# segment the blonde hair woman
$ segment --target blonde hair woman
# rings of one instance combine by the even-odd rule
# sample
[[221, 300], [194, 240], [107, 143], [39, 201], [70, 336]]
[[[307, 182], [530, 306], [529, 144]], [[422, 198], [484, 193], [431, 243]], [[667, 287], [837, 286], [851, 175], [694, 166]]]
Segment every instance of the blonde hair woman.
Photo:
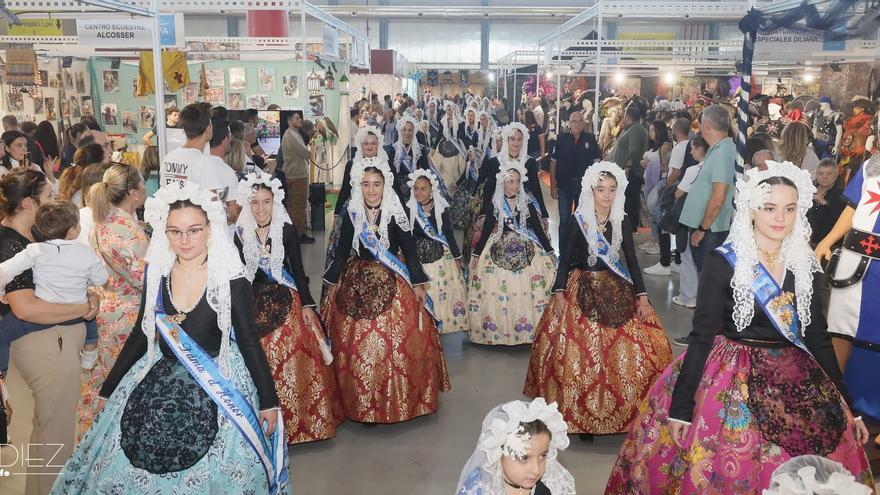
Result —
[[810, 144], [811, 140], [807, 126], [799, 121], [793, 121], [783, 129], [781, 136], [781, 140], [778, 146], [778, 155], [781, 160], [793, 163], [801, 168], [810, 172], [811, 178], [815, 179], [816, 170], [818, 169], [819, 159], [813, 150]]
[[115, 164], [106, 170], [101, 181], [93, 185], [88, 191], [87, 204], [91, 207], [94, 221], [94, 226], [89, 237], [89, 243], [106, 265], [109, 277], [101, 295], [101, 302], [97, 320], [99, 332], [98, 343], [99, 359], [83, 386], [79, 412], [79, 436], [84, 435], [91, 426], [95, 413], [95, 405], [99, 390], [133, 328], [138, 312], [143, 287], [144, 261], [149, 239], [135, 216], [135, 211], [144, 205], [147, 196], [143, 179], [136, 168], [122, 164]]

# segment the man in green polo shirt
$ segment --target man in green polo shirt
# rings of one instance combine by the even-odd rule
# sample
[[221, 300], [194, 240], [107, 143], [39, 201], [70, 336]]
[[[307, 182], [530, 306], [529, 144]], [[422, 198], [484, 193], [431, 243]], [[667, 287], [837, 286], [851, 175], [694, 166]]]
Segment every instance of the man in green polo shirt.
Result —
[[735, 169], [737, 154], [735, 143], [728, 135], [731, 117], [721, 105], [711, 105], [702, 111], [701, 134], [710, 147], [704, 159], [702, 167], [687, 196], [680, 218], [680, 223], [691, 229], [690, 242], [694, 261], [698, 270], [702, 270], [703, 260], [713, 250], [724, 242], [728, 235], [734, 211], [733, 200]]
[[625, 109], [624, 120], [625, 127], [614, 146], [614, 151], [612, 161], [625, 170], [627, 175], [628, 184], [624, 192], [625, 196], [624, 210], [630, 221], [634, 232], [637, 232], [640, 222], [640, 212], [642, 188], [644, 183], [644, 169], [640, 163], [643, 156], [648, 147], [649, 138], [647, 129], [641, 123], [642, 118], [641, 111], [635, 105], [631, 105]]

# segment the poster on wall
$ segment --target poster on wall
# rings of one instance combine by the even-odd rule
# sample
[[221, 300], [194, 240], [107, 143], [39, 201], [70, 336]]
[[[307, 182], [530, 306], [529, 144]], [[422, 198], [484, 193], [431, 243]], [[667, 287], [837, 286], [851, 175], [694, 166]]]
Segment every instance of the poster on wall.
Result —
[[65, 89], [75, 90], [73, 77], [72, 73], [70, 69], [63, 69], [63, 80], [64, 84], [63, 85]]
[[49, 88], [60, 89], [63, 85], [61, 73], [52, 73], [49, 78]]
[[[118, 71], [114, 70], [103, 70], [103, 88], [105, 93], [117, 93], [119, 90], [119, 80]], [[81, 92], [78, 89], [77, 92]]]
[[324, 116], [325, 104], [323, 95], [311, 95], [309, 98], [310, 110], [310, 114], [313, 116]]
[[259, 110], [264, 110], [268, 107], [269, 103], [269, 99], [268, 95], [264, 94], [259, 94], [257, 95], [248, 95], [247, 100], [247, 107]]
[[246, 73], [244, 67], [229, 67], [229, 79], [230, 77], [229, 88], [231, 90], [236, 90], [241, 91], [246, 88]]
[[60, 106], [60, 110], [62, 117], [69, 117], [70, 113], [70, 109], [68, 100], [64, 98], [60, 98], [59, 102]]
[[270, 91], [275, 90], [275, 68], [259, 68], [258, 70], [259, 86], [261, 90], [266, 91]]
[[199, 90], [198, 83], [190, 83], [184, 88], [183, 98], [183, 102], [184, 106], [198, 102], [198, 96]]
[[36, 114], [40, 114], [44, 113], [44, 102], [42, 98], [40, 97], [41, 98], [36, 98], [33, 100], [34, 112]]
[[[85, 93], [86, 91], [84, 74], [81, 72], [76, 72], [75, 77], [75, 85], [77, 93]], [[117, 80], [118, 82], [118, 77]]]
[[284, 98], [292, 99], [299, 98], [299, 91], [298, 80], [297, 76], [291, 75], [282, 75], [283, 89], [283, 94]]
[[82, 115], [80, 110], [80, 106], [78, 97], [70, 97], [70, 111], [71, 117], [76, 118], [80, 118]]
[[116, 104], [110, 103], [105, 103], [101, 105], [101, 110], [102, 118], [104, 125], [109, 126], [114, 126], [118, 125], [118, 108]]
[[155, 126], [155, 109], [152, 107], [143, 105], [139, 107], [140, 124], [142, 128], [146, 129]]
[[164, 99], [165, 103], [165, 109], [166, 113], [173, 108], [178, 108], [178, 102], [177, 95], [168, 95], [166, 94]]
[[206, 94], [205, 101], [214, 105], [226, 105], [224, 88], [220, 88], [210, 88], [206, 90]]
[[44, 107], [46, 114], [46, 119], [50, 121], [55, 121], [57, 118], [55, 107], [55, 99], [50, 97], [51, 98], [44, 98]]
[[123, 130], [128, 133], [135, 134], [138, 132], [137, 121], [137, 116], [136, 112], [126, 111], [122, 111], [122, 120]]
[[94, 115], [92, 100], [92, 96], [83, 96], [81, 102], [81, 107], [82, 115], [87, 116], [85, 115], [92, 116]]
[[224, 70], [220, 69], [205, 70], [207, 81], [209, 88], [223, 88], [225, 84], [225, 77]]
[[24, 112], [24, 103], [23, 94], [19, 92], [18, 88], [10, 87], [7, 94], [7, 107], [10, 112]]
[[244, 97], [242, 93], [228, 93], [228, 110], [245, 110]]
[[324, 24], [322, 27], [322, 50], [324, 55], [331, 57], [339, 57], [338, 31], [334, 27]]

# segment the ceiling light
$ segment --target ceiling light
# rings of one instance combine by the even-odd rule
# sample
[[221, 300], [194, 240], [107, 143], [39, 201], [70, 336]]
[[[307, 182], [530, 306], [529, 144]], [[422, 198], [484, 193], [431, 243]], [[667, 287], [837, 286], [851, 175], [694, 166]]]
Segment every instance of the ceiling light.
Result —
[[613, 79], [613, 80], [616, 84], [620, 84], [624, 83], [626, 78], [624, 73], [620, 71], [619, 71], [614, 74]]
[[664, 73], [663, 79], [666, 84], [670, 85], [675, 83], [677, 79], [677, 74], [671, 71]]

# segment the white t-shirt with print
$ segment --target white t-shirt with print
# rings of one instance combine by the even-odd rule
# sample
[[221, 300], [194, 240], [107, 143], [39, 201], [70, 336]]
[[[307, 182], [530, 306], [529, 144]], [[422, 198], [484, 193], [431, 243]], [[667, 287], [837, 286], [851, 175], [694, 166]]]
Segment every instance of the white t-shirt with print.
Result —
[[202, 176], [201, 169], [206, 168], [207, 156], [201, 150], [190, 148], [178, 148], [166, 154], [162, 162], [159, 181], [160, 187], [174, 182], [181, 183], [188, 181], [193, 181], [199, 183], [194, 177]]

